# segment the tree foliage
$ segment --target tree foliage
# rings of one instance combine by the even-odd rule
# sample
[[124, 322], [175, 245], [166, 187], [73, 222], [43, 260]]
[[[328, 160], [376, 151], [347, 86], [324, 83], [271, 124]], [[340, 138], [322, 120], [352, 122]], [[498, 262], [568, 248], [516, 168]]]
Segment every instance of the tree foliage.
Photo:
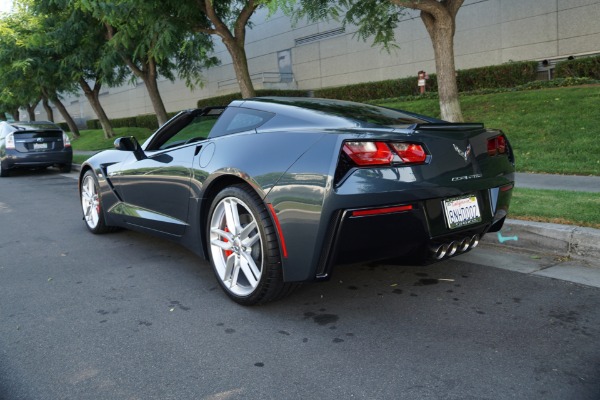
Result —
[[102, 86], [116, 86], [121, 85], [130, 73], [116, 53], [108, 46], [103, 24], [89, 14], [71, 7], [69, 0], [37, 0], [28, 8], [35, 14], [42, 18], [46, 44], [52, 48], [61, 57], [61, 71], [65, 79], [80, 87], [102, 124], [105, 136], [109, 138], [115, 135], [109, 120], [100, 102], [99, 95]]
[[218, 1], [210, 0], [166, 0], [173, 2], [178, 8], [184, 12], [181, 18], [185, 18], [192, 27], [193, 31], [219, 37], [225, 46], [231, 57], [236, 78], [243, 98], [253, 97], [255, 92], [250, 73], [245, 49], [246, 29], [251, 26], [250, 18], [259, 8], [268, 6], [273, 9], [277, 9], [277, 3], [270, 0], [222, 0]]
[[[212, 41], [209, 35], [198, 32], [189, 24], [189, 18], [182, 18], [188, 13], [176, 2], [129, 0], [100, 1], [96, 0], [20, 0], [20, 12], [2, 18], [2, 60], [1, 72], [8, 72], [16, 76], [10, 82], [0, 84], [2, 109], [11, 108], [13, 104], [26, 105], [41, 97], [34, 85], [43, 85], [43, 90], [56, 105], [60, 92], [70, 92], [80, 85], [97, 114], [100, 106], [97, 98], [101, 87], [121, 85], [128, 76], [134, 83], [140, 79], [145, 83], [160, 125], [167, 121], [167, 114], [158, 89], [158, 81], [161, 76], [173, 82], [177, 78], [183, 79], [188, 87], [192, 88], [202, 85], [202, 70], [216, 64], [218, 60], [211, 56]], [[27, 25], [33, 21], [37, 24], [36, 32], [26, 33]], [[11, 41], [11, 47], [4, 46], [5, 35], [19, 37]], [[20, 71], [27, 71], [28, 75], [16, 77]], [[14, 24], [20, 28], [15, 34]], [[33, 71], [38, 71], [31, 80]], [[34, 50], [34, 56], [28, 56]], [[17, 82], [23, 82], [22, 88]], [[27, 48], [27, 55], [22, 50]]]
[[302, 18], [307, 18], [314, 21], [332, 18], [340, 20], [344, 25], [351, 24], [357, 26], [357, 36], [364, 40], [372, 38], [374, 45], [381, 45], [387, 49], [394, 45], [395, 31], [402, 16], [409, 9], [420, 11], [420, 16], [431, 38], [435, 56], [440, 102], [441, 113], [443, 118], [450, 121], [462, 121], [462, 116], [458, 96], [455, 74], [453, 37], [455, 32], [455, 23], [456, 15], [465, 0], [342, 0], [338, 1], [328, 0], [274, 0], [269, 4], [272, 9], [280, 7], [297, 19]]
[[3, 43], [0, 47], [0, 69], [3, 79], [0, 85], [0, 103], [5, 108], [14, 108], [9, 111], [14, 115], [20, 106], [31, 109], [32, 104], [36, 104], [44, 97], [48, 98], [58, 107], [74, 134], [78, 136], [78, 129], [60, 102], [59, 92], [75, 92], [75, 85], [69, 79], [65, 79], [61, 58], [56, 52], [49, 41], [45, 29], [48, 17], [35, 15], [30, 12], [27, 7], [20, 7], [17, 12], [4, 16], [0, 21], [0, 39]]
[[[202, 84], [202, 70], [217, 64], [217, 59], [211, 56], [212, 42], [208, 35], [195, 32], [189, 24], [189, 19], [177, 17], [184, 15], [184, 10], [174, 2], [153, 0], [112, 0], [108, 1], [90, 0], [71, 0], [75, 7], [90, 14], [103, 24], [109, 45], [130, 69], [135, 77], [141, 79], [145, 83], [160, 125], [167, 121], [167, 113], [158, 89], [157, 80], [161, 76], [173, 82], [178, 77], [185, 80], [187, 86], [192, 88]], [[109, 67], [115, 61], [110, 58], [104, 58], [103, 62]]]

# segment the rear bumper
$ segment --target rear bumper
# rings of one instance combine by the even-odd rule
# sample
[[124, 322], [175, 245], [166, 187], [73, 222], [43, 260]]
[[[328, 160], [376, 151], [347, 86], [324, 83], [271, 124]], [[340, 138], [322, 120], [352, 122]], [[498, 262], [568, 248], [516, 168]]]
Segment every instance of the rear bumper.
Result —
[[68, 164], [72, 163], [73, 154], [71, 147], [58, 151], [37, 152], [23, 153], [13, 150], [6, 150], [6, 155], [1, 159], [3, 169], [27, 168], [44, 167], [60, 164]]
[[478, 223], [455, 229], [448, 229], [442, 208], [443, 197], [410, 203], [413, 209], [376, 215], [356, 216], [353, 209], [339, 211], [334, 215], [317, 268], [315, 279], [321, 280], [330, 278], [334, 265], [388, 259], [399, 259], [411, 264], [428, 264], [461, 254], [474, 248], [484, 234], [490, 231], [494, 232], [500, 229], [506, 216], [512, 192], [512, 184], [477, 192], [482, 221]]

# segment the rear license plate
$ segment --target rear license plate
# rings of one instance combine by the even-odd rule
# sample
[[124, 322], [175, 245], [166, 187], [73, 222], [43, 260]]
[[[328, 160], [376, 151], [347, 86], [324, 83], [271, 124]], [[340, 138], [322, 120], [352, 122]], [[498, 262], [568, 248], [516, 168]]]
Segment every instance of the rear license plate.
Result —
[[33, 149], [46, 149], [48, 148], [48, 144], [46, 143], [33, 143]]
[[473, 195], [469, 196], [447, 199], [443, 201], [447, 224], [450, 229], [453, 229], [476, 223], [483, 221], [482, 220], [478, 204], [477, 197]]

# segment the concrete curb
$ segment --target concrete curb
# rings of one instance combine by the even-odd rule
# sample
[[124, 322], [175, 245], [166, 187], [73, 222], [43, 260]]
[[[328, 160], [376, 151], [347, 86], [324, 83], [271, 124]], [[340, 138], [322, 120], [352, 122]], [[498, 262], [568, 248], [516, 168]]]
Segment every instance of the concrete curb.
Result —
[[490, 245], [550, 254], [560, 257], [566, 257], [583, 259], [592, 265], [600, 267], [600, 230], [576, 226], [516, 220], [506, 220], [503, 229], [499, 232], [485, 235], [482, 243]]

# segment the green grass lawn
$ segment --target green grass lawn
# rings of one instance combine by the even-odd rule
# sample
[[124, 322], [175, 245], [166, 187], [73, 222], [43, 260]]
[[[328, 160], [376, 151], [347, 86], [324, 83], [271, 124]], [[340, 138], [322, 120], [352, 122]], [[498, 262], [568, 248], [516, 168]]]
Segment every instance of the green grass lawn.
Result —
[[[101, 129], [91, 130], [80, 130], [80, 137], [76, 139], [72, 139], [72, 146], [73, 150], [87, 151], [102, 150], [112, 148], [114, 140], [118, 137], [123, 136], [135, 136], [141, 144], [146, 139], [154, 132], [146, 128], [128, 127], [121, 128], [115, 128], [116, 138], [106, 139], [105, 140], [103, 131]], [[84, 158], [78, 162], [81, 162], [87, 158]]]
[[[507, 135], [515, 151], [516, 165], [518, 172], [529, 172], [583, 175], [600, 175], [600, 85], [583, 86], [479, 95], [462, 95], [460, 99], [465, 120], [471, 122], [483, 122], [487, 127], [502, 129]], [[413, 101], [380, 103], [381, 105], [433, 116], [440, 118], [438, 99], [424, 99]]]
[[575, 225], [596, 228], [600, 228], [600, 194], [587, 192], [578, 192], [559, 190], [538, 190], [522, 188], [515, 188], [511, 202], [509, 213], [509, 217], [513, 218], [536, 221]]

